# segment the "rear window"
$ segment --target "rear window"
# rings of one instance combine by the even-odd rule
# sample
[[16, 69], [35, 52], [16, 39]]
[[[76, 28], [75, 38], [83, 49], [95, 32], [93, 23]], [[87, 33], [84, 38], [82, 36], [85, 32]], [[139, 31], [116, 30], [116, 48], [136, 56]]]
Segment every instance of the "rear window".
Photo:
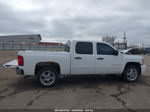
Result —
[[93, 54], [93, 46], [92, 42], [77, 42], [76, 45], [76, 49], [75, 50], [77, 54]]

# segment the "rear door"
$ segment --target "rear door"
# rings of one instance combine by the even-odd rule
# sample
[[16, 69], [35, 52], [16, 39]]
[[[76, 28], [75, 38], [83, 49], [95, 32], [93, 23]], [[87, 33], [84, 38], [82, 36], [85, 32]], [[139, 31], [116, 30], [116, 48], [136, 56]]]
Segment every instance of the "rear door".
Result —
[[93, 74], [95, 70], [95, 60], [94, 49], [93, 42], [75, 42], [75, 43], [74, 47], [75, 46], [73, 55], [71, 57], [71, 74]]

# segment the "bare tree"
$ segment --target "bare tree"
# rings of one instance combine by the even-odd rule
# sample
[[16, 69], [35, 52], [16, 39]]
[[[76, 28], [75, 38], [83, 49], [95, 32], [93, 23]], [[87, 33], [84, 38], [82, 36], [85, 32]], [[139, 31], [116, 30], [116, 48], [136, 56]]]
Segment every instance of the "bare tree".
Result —
[[112, 44], [113, 44], [117, 37], [115, 36], [104, 36], [103, 38], [102, 36], [102, 41], [105, 42]]

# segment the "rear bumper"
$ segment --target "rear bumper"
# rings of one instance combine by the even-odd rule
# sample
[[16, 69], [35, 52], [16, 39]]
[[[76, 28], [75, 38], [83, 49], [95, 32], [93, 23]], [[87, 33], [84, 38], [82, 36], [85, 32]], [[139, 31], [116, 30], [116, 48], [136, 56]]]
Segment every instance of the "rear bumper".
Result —
[[141, 65], [141, 73], [144, 73], [146, 70], [146, 65]]
[[19, 75], [24, 75], [24, 70], [23, 70], [18, 67], [16, 67], [16, 73]]

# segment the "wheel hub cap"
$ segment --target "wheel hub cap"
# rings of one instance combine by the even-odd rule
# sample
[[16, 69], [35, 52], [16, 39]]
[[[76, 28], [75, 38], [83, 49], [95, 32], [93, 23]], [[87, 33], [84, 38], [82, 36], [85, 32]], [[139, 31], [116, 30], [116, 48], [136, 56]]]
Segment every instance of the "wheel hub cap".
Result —
[[138, 71], [134, 68], [132, 68], [127, 71], [127, 76], [128, 80], [132, 81], [136, 80], [138, 76]]
[[55, 73], [54, 73], [51, 71], [45, 71], [41, 74], [40, 78], [41, 82], [45, 85], [51, 85], [55, 80]]

